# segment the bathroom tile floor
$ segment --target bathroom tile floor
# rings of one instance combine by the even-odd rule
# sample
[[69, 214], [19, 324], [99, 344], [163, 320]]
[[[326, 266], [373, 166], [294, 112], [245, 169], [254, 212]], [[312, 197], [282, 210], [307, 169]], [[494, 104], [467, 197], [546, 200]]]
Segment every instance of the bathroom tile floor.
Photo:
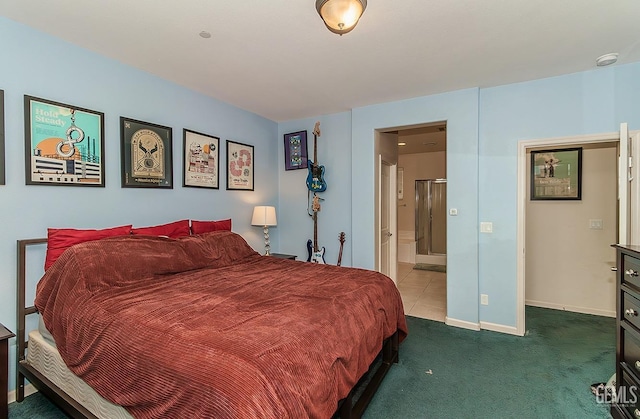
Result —
[[403, 302], [405, 314], [417, 317], [444, 322], [446, 314], [446, 273], [413, 269], [413, 264], [400, 262], [398, 265], [398, 286]]

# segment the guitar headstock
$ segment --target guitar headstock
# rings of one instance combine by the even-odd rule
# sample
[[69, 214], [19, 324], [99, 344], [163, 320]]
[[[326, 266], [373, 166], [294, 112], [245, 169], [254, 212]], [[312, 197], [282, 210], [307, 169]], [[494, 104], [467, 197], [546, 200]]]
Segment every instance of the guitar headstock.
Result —
[[319, 137], [321, 135], [320, 128], [320, 123], [318, 120], [315, 124], [313, 132], [314, 136]]
[[339, 237], [339, 242], [342, 244], [344, 244], [345, 240], [345, 234], [344, 232], [340, 232]]

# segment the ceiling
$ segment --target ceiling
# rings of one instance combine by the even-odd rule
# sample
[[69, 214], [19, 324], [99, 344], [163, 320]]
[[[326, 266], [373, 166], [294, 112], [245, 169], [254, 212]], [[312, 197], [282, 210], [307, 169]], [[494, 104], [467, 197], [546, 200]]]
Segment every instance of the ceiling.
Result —
[[409, 154], [446, 151], [446, 123], [442, 122], [429, 124], [418, 128], [401, 129], [397, 131], [398, 147], [398, 154]]
[[[221, 0], [184, 0], [177, 2], [150, 0], [0, 0], [0, 15], [215, 98], [278, 122], [344, 111], [368, 105], [473, 87], [487, 87], [593, 69], [598, 56], [612, 52], [621, 54], [617, 65], [640, 61], [640, 0], [401, 0], [371, 0], [359, 24], [351, 33], [339, 36], [328, 31], [317, 14], [314, 0], [225, 1]], [[199, 37], [201, 31], [211, 32], [211, 39]]]

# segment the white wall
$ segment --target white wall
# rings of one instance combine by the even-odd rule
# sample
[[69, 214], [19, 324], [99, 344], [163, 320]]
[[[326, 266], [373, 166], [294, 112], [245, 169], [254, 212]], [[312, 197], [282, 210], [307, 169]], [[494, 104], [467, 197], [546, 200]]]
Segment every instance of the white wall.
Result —
[[[604, 148], [583, 148], [582, 199], [578, 201], [526, 201], [526, 303], [531, 305], [615, 317], [616, 293], [615, 273], [609, 269], [615, 265], [615, 251], [610, 245], [616, 242], [617, 218], [617, 151], [615, 145]], [[591, 219], [603, 220], [603, 230], [590, 229]]]

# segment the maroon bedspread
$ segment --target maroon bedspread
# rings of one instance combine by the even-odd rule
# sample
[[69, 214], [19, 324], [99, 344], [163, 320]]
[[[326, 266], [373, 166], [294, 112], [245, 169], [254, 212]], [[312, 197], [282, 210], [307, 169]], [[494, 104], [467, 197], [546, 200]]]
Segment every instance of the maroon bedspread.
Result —
[[84, 243], [67, 250], [47, 272], [38, 285], [35, 303], [57, 344], [59, 352], [71, 370], [107, 399], [124, 407], [136, 418], [277, 418], [330, 417], [379, 352], [382, 340], [400, 329], [402, 339], [407, 330], [400, 296], [392, 281], [381, 274], [365, 270], [306, 263], [260, 256], [248, 246], [242, 237], [230, 232], [216, 232], [177, 240], [144, 236], [114, 238]]

